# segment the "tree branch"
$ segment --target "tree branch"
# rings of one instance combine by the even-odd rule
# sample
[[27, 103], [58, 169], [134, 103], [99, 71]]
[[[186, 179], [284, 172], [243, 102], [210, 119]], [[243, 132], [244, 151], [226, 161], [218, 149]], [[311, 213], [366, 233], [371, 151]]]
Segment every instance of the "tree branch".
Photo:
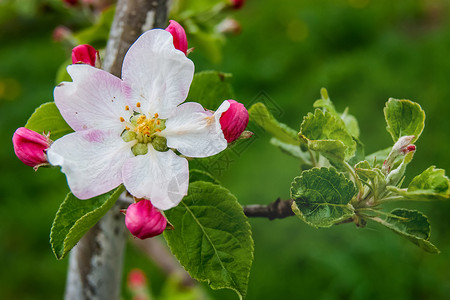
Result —
[[244, 213], [247, 217], [262, 217], [267, 218], [271, 220], [279, 218], [279, 219], [284, 218], [295, 215], [291, 208], [292, 200], [282, 200], [279, 198], [273, 202], [268, 205], [248, 205], [243, 207]]

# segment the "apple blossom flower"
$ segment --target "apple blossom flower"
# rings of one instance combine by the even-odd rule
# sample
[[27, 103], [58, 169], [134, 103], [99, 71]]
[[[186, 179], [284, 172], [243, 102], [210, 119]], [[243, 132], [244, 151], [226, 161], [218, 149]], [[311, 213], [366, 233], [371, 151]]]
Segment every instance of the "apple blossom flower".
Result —
[[19, 127], [15, 132], [12, 139], [15, 153], [18, 158], [25, 164], [34, 168], [35, 170], [39, 167], [44, 165], [48, 165], [46, 150], [50, 147], [51, 141], [46, 135], [40, 134], [36, 132], [24, 127]]
[[226, 140], [229, 144], [239, 138], [244, 131], [248, 124], [249, 120], [249, 116], [248, 112], [244, 106], [244, 105], [234, 100], [226, 100], [230, 105], [229, 109], [223, 113], [220, 119], [220, 123]]
[[47, 153], [50, 164], [61, 166], [73, 194], [80, 199], [88, 199], [110, 191], [123, 183], [127, 191], [135, 197], [149, 199], [156, 208], [165, 210], [176, 206], [187, 193], [189, 178], [188, 160], [177, 153], [187, 157], [205, 157], [214, 155], [225, 149], [227, 145], [219, 120], [223, 112], [231, 106], [226, 100], [214, 113], [207, 111], [199, 104], [193, 102], [181, 103], [186, 99], [194, 72], [194, 65], [183, 53], [175, 49], [169, 32], [159, 29], [154, 29], [143, 33], [130, 48], [125, 56], [122, 68], [122, 80], [103, 70], [84, 64], [69, 65], [67, 70], [74, 82], [63, 82], [54, 89], [55, 102], [63, 117], [75, 132], [64, 136], [53, 143]]
[[150, 201], [146, 199], [142, 199], [137, 202], [132, 204], [128, 207], [126, 211], [125, 222], [126, 226], [131, 233], [137, 238], [144, 239], [156, 236], [161, 234], [165, 229], [167, 225], [167, 221], [160, 211], [152, 205]]
[[188, 47], [188, 44], [186, 34], [184, 28], [177, 22], [173, 20], [168, 21], [170, 22], [169, 26], [165, 29], [166, 31], [170, 32], [173, 37], [173, 43], [175, 48], [181, 51], [186, 55]]
[[100, 65], [100, 60], [99, 51], [98, 51], [93, 47], [89, 45], [85, 44], [81, 45], [79, 45], [73, 48], [72, 53], [72, 63], [74, 64], [81, 63], [88, 64], [95, 67], [99, 67]]

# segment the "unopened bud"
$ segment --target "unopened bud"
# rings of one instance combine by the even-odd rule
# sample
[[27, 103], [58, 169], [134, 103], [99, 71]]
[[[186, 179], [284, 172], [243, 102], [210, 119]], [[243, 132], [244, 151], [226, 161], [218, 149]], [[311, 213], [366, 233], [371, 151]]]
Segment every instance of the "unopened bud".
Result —
[[135, 236], [141, 239], [145, 239], [159, 235], [163, 232], [167, 225], [167, 221], [160, 211], [152, 205], [150, 201], [146, 199], [142, 199], [136, 203], [131, 204], [126, 211], [125, 222], [126, 226], [131, 233]]
[[169, 32], [173, 37], [173, 43], [175, 48], [181, 51], [185, 54], [187, 53], [188, 45], [186, 34], [184, 28], [177, 22], [173, 20], [170, 20], [169, 23], [170, 23], [168, 27], [165, 30]]
[[46, 150], [50, 147], [51, 141], [46, 135], [40, 134], [24, 127], [19, 127], [15, 132], [12, 139], [15, 153], [16, 155], [23, 163], [36, 169], [41, 166], [48, 165]]
[[249, 118], [249, 114], [244, 105], [234, 100], [227, 100], [230, 104], [228, 110], [223, 113], [220, 118], [220, 122], [221, 126], [224, 136], [228, 143], [230, 143], [239, 138], [244, 131], [248, 124]]
[[147, 280], [145, 275], [143, 271], [139, 269], [136, 268], [131, 270], [128, 275], [127, 282], [128, 286], [130, 289], [134, 289], [139, 288], [146, 285], [147, 284]]
[[244, 5], [245, 1], [246, 0], [229, 0], [231, 1], [231, 5], [233, 9], [239, 9]]
[[72, 31], [68, 28], [64, 26], [60, 25], [61, 26], [57, 26], [53, 31], [52, 35], [52, 39], [56, 42], [60, 42], [65, 40], [69, 40], [72, 36]]
[[63, 0], [63, 2], [70, 6], [73, 6], [77, 4], [78, 2], [78, 0]]
[[75, 64], [81, 63], [84, 64], [88, 64], [95, 67], [99, 67], [100, 65], [100, 60], [99, 53], [96, 49], [89, 45], [85, 44], [77, 46], [72, 50], [72, 63]]
[[236, 20], [231, 18], [225, 18], [224, 20], [217, 25], [217, 31], [223, 33], [229, 33], [237, 35], [238, 34], [241, 32], [241, 27], [240, 23]]
[[408, 154], [409, 152], [413, 152], [416, 150], [416, 146], [412, 144], [410, 144], [415, 137], [416, 136], [412, 135], [410, 136], [404, 136], [400, 137], [396, 143], [394, 145], [391, 151], [385, 161], [384, 160], [383, 169], [384, 173], [387, 174], [389, 173], [395, 161], [399, 156]]

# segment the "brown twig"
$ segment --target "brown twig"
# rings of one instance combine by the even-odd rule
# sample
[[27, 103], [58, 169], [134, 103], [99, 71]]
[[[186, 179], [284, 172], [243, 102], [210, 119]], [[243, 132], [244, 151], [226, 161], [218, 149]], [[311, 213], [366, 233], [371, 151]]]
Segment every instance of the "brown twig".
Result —
[[261, 217], [268, 218], [269, 220], [285, 218], [291, 216], [295, 215], [291, 208], [292, 200], [282, 200], [279, 198], [273, 202], [268, 205], [248, 205], [243, 207], [244, 213], [247, 217]]

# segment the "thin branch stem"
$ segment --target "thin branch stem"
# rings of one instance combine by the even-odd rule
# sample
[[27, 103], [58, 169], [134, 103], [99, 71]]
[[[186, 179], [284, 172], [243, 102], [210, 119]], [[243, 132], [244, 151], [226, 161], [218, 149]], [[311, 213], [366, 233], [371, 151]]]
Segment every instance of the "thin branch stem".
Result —
[[273, 202], [268, 205], [248, 205], [243, 207], [244, 213], [247, 217], [259, 217], [268, 218], [269, 220], [285, 218], [291, 216], [295, 215], [291, 208], [293, 200], [282, 200], [279, 198]]
[[348, 171], [352, 176], [354, 179], [355, 184], [356, 184], [359, 191], [358, 196], [357, 196], [359, 201], [364, 192], [364, 189], [361, 182], [357, 176], [357, 175], [355, 171], [352, 166], [349, 165], [348, 162], [344, 162], [344, 165]]

